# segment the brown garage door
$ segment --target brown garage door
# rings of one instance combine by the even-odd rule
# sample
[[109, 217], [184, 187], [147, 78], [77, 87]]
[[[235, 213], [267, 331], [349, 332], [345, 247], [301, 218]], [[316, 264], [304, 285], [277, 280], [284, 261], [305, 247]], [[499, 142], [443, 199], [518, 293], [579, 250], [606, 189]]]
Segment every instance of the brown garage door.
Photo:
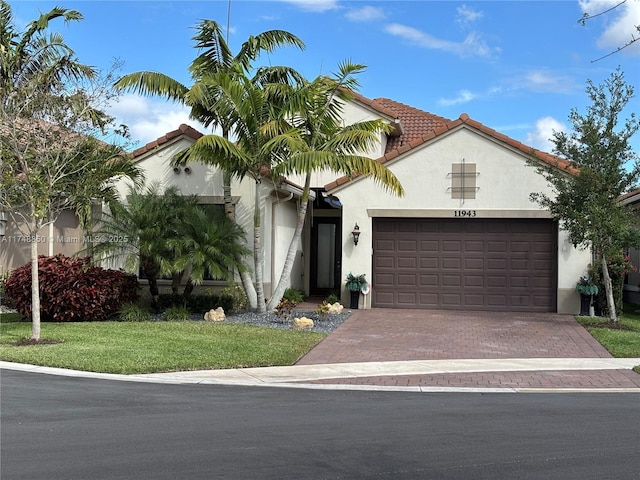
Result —
[[392, 308], [447, 309], [510, 311], [556, 311], [556, 266], [557, 224], [550, 220], [536, 219], [408, 219], [379, 218], [373, 220], [373, 244], [372, 307]]

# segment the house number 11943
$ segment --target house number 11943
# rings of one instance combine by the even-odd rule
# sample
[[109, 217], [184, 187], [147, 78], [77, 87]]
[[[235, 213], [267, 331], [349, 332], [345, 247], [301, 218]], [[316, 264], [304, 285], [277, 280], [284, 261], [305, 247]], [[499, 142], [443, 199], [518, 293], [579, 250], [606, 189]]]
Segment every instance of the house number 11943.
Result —
[[455, 210], [454, 212], [454, 216], [457, 217], [464, 217], [469, 218], [476, 217], [476, 210]]

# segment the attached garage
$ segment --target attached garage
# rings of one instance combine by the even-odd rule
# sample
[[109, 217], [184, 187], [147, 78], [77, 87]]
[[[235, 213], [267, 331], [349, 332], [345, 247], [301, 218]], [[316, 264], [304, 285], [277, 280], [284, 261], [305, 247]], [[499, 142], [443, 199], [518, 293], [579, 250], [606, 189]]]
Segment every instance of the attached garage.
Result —
[[557, 307], [557, 246], [558, 230], [557, 223], [548, 219], [481, 218], [373, 218], [373, 243], [372, 306], [383, 308], [442, 309], [502, 311], [555, 312]]

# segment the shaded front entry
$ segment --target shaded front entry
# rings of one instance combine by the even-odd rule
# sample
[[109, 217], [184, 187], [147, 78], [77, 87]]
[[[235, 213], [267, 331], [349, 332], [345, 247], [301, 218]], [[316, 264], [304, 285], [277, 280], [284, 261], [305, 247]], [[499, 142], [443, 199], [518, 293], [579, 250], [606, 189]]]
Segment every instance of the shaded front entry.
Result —
[[311, 229], [311, 258], [310, 265], [311, 269], [310, 284], [310, 294], [318, 296], [326, 296], [332, 293], [339, 294], [341, 278], [341, 217], [315, 217], [313, 220], [313, 225]]

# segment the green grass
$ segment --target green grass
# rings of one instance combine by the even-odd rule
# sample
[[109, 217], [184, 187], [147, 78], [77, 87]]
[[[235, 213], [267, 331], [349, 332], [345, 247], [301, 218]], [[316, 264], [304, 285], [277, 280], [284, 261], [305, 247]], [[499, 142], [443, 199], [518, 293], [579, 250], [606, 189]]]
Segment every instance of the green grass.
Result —
[[[608, 318], [600, 317], [585, 317], [579, 316], [575, 318], [615, 357], [626, 358], [631, 358], [640, 357], [640, 306], [632, 304], [624, 304], [623, 314], [619, 317], [619, 324], [620, 328], [612, 328]], [[640, 368], [636, 367], [636, 371], [640, 372]]]
[[41, 338], [61, 342], [56, 344], [16, 346], [15, 343], [31, 335], [31, 324], [27, 322], [17, 323], [5, 323], [3, 315], [0, 331], [0, 360], [46, 366], [98, 372], [129, 374], [207, 369], [287, 365], [293, 364], [327, 335], [320, 333], [277, 329], [229, 323], [187, 322], [139, 322], [133, 323], [117, 322], [41, 323]]

